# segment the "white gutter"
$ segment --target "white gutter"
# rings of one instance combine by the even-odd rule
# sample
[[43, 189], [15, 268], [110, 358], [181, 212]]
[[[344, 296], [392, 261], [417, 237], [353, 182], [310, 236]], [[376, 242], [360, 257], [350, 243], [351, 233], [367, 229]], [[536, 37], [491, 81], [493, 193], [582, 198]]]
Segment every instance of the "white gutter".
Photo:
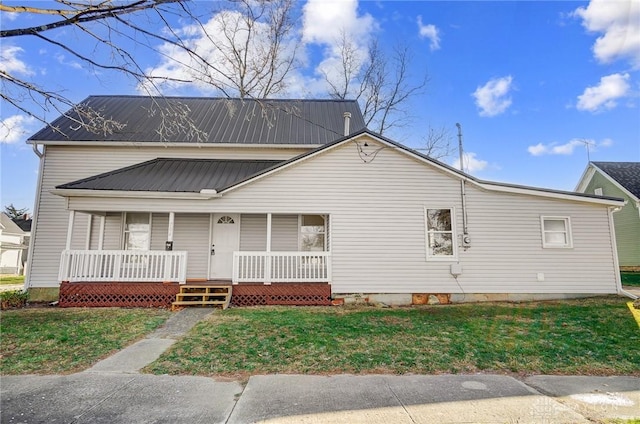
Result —
[[324, 144], [284, 144], [280, 143], [268, 144], [221, 143], [211, 143], [175, 142], [115, 141], [100, 141], [90, 140], [68, 141], [63, 140], [55, 141], [48, 141], [42, 140], [34, 141], [30, 140], [25, 143], [34, 145], [38, 144], [45, 145], [68, 146], [116, 146], [149, 147], [180, 148], [186, 147], [199, 148], [236, 148], [259, 149], [269, 148], [280, 149], [290, 149], [309, 150], [321, 147]]
[[617, 248], [617, 244], [614, 225], [613, 213], [620, 211], [622, 207], [609, 207], [608, 210], [609, 223], [610, 231], [610, 235], [612, 243], [612, 250], [614, 262], [614, 266], [616, 279], [616, 286], [618, 295], [626, 296], [632, 299], [637, 299], [639, 297], [622, 289], [621, 278]]
[[105, 198], [141, 198], [166, 199], [204, 200], [223, 197], [214, 190], [203, 189], [199, 193], [191, 192], [160, 192], [138, 191], [104, 190], [74, 189], [54, 189], [49, 193], [63, 197], [82, 197]]

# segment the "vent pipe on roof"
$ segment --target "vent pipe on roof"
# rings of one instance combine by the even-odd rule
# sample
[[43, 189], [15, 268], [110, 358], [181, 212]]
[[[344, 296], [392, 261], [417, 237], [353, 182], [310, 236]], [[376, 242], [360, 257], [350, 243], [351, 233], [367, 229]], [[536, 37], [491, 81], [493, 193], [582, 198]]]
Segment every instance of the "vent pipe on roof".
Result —
[[344, 136], [348, 136], [350, 133], [350, 123], [351, 113], [349, 112], [344, 112], [343, 116], [344, 118]]

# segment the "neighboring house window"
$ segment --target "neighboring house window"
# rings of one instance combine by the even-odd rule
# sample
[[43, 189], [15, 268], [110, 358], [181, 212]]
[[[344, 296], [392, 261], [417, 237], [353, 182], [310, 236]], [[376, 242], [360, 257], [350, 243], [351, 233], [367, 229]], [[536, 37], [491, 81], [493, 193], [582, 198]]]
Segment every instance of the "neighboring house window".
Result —
[[544, 248], [572, 248], [572, 241], [570, 219], [569, 217], [557, 217], [541, 216], [542, 239]]
[[125, 250], [149, 250], [150, 242], [151, 214], [149, 213], [126, 213], [125, 219], [124, 238], [124, 246]]
[[455, 236], [453, 218], [455, 215], [452, 208], [440, 209], [429, 209], [425, 209], [426, 230], [427, 252], [427, 259], [432, 260], [442, 260], [455, 259], [456, 255], [456, 251]]
[[594, 192], [596, 196], [597, 195], [602, 196], [603, 194], [603, 189], [601, 188], [595, 188]]
[[326, 233], [326, 226], [324, 217], [320, 215], [301, 215], [300, 220], [300, 251], [325, 251]]

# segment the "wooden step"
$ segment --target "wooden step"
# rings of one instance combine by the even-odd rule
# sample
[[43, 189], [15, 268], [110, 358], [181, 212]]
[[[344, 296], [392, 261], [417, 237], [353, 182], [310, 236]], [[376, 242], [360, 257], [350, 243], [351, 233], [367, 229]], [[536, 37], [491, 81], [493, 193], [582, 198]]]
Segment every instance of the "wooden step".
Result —
[[172, 303], [172, 308], [179, 306], [216, 306], [220, 305], [223, 309], [227, 308], [230, 302], [232, 294], [232, 286], [226, 285], [222, 286], [212, 285], [196, 285], [189, 284], [180, 286], [180, 292], [176, 296], [176, 301]]

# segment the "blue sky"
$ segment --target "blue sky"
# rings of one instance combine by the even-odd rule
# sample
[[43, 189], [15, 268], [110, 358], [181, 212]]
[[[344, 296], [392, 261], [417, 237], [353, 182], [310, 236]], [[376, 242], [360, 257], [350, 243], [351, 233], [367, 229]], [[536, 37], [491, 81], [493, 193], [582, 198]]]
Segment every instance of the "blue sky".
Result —
[[[483, 179], [572, 191], [586, 166], [588, 144], [591, 161], [640, 161], [640, 0], [624, 1], [599, 0], [585, 1], [522, 2], [406, 1], [307, 0], [298, 4], [297, 32], [307, 64], [292, 77], [285, 98], [320, 97], [325, 89], [317, 70], [330, 66], [337, 36], [343, 30], [363, 49], [371, 38], [377, 38], [384, 50], [401, 41], [411, 48], [411, 72], [417, 79], [427, 73], [429, 80], [424, 95], [412, 99], [408, 109], [414, 120], [409, 126], [385, 135], [419, 149], [430, 127], [448, 129], [455, 139], [456, 123], [462, 124], [467, 172]], [[75, 102], [93, 94], [141, 94], [136, 82], [119, 74], [89, 70], [66, 52], [31, 38], [22, 37], [2, 41], [0, 68], [64, 93]], [[32, 209], [37, 181], [38, 159], [24, 141], [42, 126], [5, 102], [0, 109], [1, 204]], [[136, 58], [149, 73], [178, 72], [150, 50], [135, 49]], [[220, 95], [198, 84], [165, 88], [167, 94]], [[0, 22], [3, 28], [31, 25], [34, 19], [0, 12]], [[47, 34], [81, 49], [86, 39], [65, 29]], [[195, 2], [194, 9], [207, 16], [215, 2]], [[41, 116], [49, 121], [58, 116], [55, 110]], [[178, 30], [187, 23], [177, 20], [171, 23]], [[455, 155], [444, 160], [454, 165]], [[9, 5], [23, 2], [4, 1]]]

